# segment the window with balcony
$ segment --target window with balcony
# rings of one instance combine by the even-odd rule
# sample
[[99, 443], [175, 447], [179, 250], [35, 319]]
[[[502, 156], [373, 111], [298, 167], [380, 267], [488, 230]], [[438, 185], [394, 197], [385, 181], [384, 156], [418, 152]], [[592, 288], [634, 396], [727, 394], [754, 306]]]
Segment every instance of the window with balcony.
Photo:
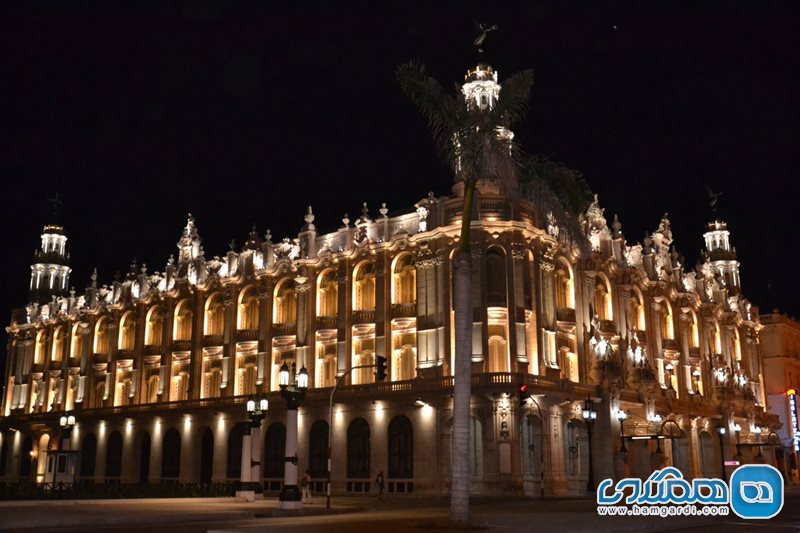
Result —
[[375, 294], [376, 284], [374, 263], [370, 261], [361, 263], [357, 266], [354, 274], [353, 299], [353, 311], [374, 311], [375, 307]]
[[324, 317], [333, 317], [337, 316], [338, 308], [338, 285], [335, 271], [328, 270], [319, 276], [317, 306], [317, 316]]
[[192, 326], [193, 314], [189, 300], [184, 299], [175, 307], [173, 330], [173, 338], [177, 341], [190, 341], [192, 337]]
[[108, 317], [101, 317], [96, 324], [95, 329], [93, 353], [100, 354], [107, 354], [109, 349], [109, 336]]
[[62, 361], [62, 356], [64, 348], [65, 332], [64, 326], [58, 326], [54, 332], [53, 337], [51, 355], [51, 361], [56, 362]]
[[297, 297], [294, 280], [286, 279], [279, 283], [275, 290], [274, 309], [275, 323], [283, 324], [296, 322], [297, 318]]
[[118, 349], [122, 351], [131, 351], [134, 349], [135, 341], [135, 321], [132, 312], [128, 311], [122, 317], [120, 321], [119, 330]]
[[503, 253], [496, 248], [490, 248], [486, 257], [487, 279], [487, 298], [488, 306], [493, 307], [507, 307], [506, 282], [507, 278], [505, 266], [505, 258]]
[[243, 330], [256, 330], [259, 326], [259, 305], [257, 292], [255, 287], [251, 287], [241, 292], [239, 299], [238, 314], [238, 329]]
[[204, 335], [209, 336], [220, 336], [224, 334], [224, 307], [222, 294], [218, 293], [214, 293], [207, 298], [205, 308]]
[[416, 269], [414, 264], [413, 257], [409, 254], [404, 254], [395, 259], [392, 280], [392, 304], [416, 304]]
[[160, 306], [152, 306], [146, 316], [145, 341], [145, 345], [150, 346], [161, 346], [163, 341], [163, 336], [164, 320], [163, 313]]

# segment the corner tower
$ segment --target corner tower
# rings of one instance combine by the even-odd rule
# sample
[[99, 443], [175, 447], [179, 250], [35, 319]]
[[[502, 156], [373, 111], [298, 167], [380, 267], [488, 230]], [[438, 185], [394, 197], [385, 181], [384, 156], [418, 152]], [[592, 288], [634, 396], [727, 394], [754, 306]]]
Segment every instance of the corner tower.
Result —
[[69, 255], [66, 251], [66, 243], [67, 239], [63, 227], [59, 224], [49, 224], [44, 226], [41, 238], [41, 247], [34, 252], [34, 262], [31, 266], [31, 274], [29, 290], [29, 303], [47, 304], [53, 297], [63, 296], [67, 293], [69, 284], [69, 275], [71, 271], [69, 264]]
[[728, 290], [730, 295], [735, 295], [741, 293], [741, 285], [739, 269], [740, 265], [737, 259], [736, 249], [730, 245], [730, 234], [726, 222], [716, 219], [707, 224], [707, 230], [704, 234], [705, 248], [704, 254], [716, 273], [724, 280], [725, 286]]

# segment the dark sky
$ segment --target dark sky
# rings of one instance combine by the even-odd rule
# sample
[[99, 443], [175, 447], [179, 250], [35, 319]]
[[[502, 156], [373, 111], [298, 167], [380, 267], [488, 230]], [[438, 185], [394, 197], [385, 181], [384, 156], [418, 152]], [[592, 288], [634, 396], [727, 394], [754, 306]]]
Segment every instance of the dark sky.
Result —
[[224, 254], [232, 237], [242, 244], [253, 222], [278, 238], [297, 234], [307, 204], [313, 205], [321, 230], [338, 227], [343, 212], [358, 213], [362, 201], [368, 201], [374, 215], [382, 201], [392, 209], [406, 208], [430, 192], [448, 194], [452, 178], [437, 159], [423, 120], [397, 87], [392, 71], [403, 61], [419, 59], [447, 88], [460, 81], [475, 57], [471, 47], [474, 18], [501, 26], [487, 41], [487, 56], [502, 78], [525, 67], [536, 71], [530, 114], [515, 133], [527, 152], [546, 154], [584, 172], [610, 219], [618, 212], [629, 242], [637, 241], [669, 211], [678, 250], [694, 265], [708, 216], [706, 186], [725, 192], [721, 202], [741, 261], [744, 293], [765, 312], [776, 306], [791, 313], [799, 313], [797, 212], [800, 96], [800, 13], [797, 2], [686, 2], [484, 2], [476, 5], [435, 3], [166, 2], [4, 2], [0, 3], [0, 174], [3, 184], [0, 316], [25, 303], [32, 249], [37, 248], [48, 195], [61, 194], [73, 268], [71, 284], [82, 292], [95, 265], [103, 282], [110, 282], [116, 270], [126, 273], [132, 257], [162, 271], [189, 211], [195, 215], [208, 256]]

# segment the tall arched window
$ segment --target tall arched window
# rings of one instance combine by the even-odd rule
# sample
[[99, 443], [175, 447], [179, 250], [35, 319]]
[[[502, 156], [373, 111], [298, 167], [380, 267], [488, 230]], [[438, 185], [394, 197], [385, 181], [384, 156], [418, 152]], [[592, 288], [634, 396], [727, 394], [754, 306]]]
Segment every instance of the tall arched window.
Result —
[[370, 479], [370, 431], [368, 423], [362, 418], [357, 418], [350, 423], [347, 432], [347, 477], [350, 479]]
[[84, 335], [80, 323], [76, 323], [72, 328], [71, 336], [70, 357], [73, 358], [80, 358], [83, 356], [84, 348]]
[[123, 451], [121, 434], [117, 430], [111, 433], [107, 443], [106, 458], [106, 479], [112, 479], [119, 480], [122, 468], [122, 453]]
[[228, 436], [227, 451], [227, 458], [226, 477], [231, 480], [239, 481], [241, 477], [241, 466], [243, 438], [249, 429], [247, 423], [240, 423], [235, 425]]
[[192, 339], [193, 321], [193, 313], [188, 299], [184, 299], [175, 307], [173, 334], [174, 340], [179, 341], [188, 341]]
[[83, 439], [81, 446], [81, 452], [80, 459], [81, 463], [80, 468], [80, 477], [89, 480], [95, 477], [97, 445], [96, 436], [92, 433], [88, 433]]
[[165, 433], [163, 441], [161, 477], [165, 481], [177, 481], [180, 475], [181, 438], [179, 433], [176, 429], [172, 428]]
[[574, 309], [574, 297], [573, 284], [569, 270], [566, 266], [559, 262], [555, 274], [556, 302], [556, 306], [559, 308], [563, 308]]
[[353, 285], [353, 311], [371, 311], [375, 309], [375, 294], [376, 284], [374, 263], [370, 261], [359, 263], [355, 270]]
[[338, 308], [338, 285], [335, 271], [328, 270], [319, 276], [317, 307], [317, 316], [324, 317], [333, 317], [337, 316]]
[[124, 314], [120, 320], [118, 345], [118, 349], [122, 351], [131, 351], [134, 349], [135, 341], [135, 321], [132, 312], [129, 311]]
[[660, 318], [661, 333], [662, 339], [674, 339], [673, 319], [669, 302], [664, 299], [661, 303]]
[[275, 290], [274, 309], [275, 323], [294, 323], [297, 319], [297, 297], [294, 280], [286, 279], [279, 283]]
[[51, 353], [51, 361], [56, 362], [62, 361], [63, 355], [65, 335], [65, 330], [64, 326], [58, 326], [54, 332], [53, 337]]
[[613, 320], [612, 314], [611, 297], [609, 289], [604, 279], [598, 275], [596, 281], [593, 303], [594, 311], [600, 320]]
[[284, 478], [285, 462], [286, 429], [283, 424], [276, 422], [270, 425], [267, 430], [265, 435], [264, 450], [264, 478]]
[[406, 417], [401, 415], [393, 418], [389, 425], [388, 432], [388, 477], [391, 479], [409, 479], [413, 478], [413, 431], [411, 421]]
[[47, 336], [45, 330], [40, 330], [37, 334], [36, 339], [34, 353], [34, 364], [39, 365], [44, 364], [44, 359], [46, 352], [46, 342]]
[[101, 317], [96, 324], [95, 329], [93, 353], [106, 355], [108, 353], [109, 347], [109, 338], [108, 317]]
[[147, 381], [146, 396], [145, 403], [156, 403], [158, 400], [158, 391], [160, 384], [160, 377], [157, 373], [148, 377]]
[[321, 478], [325, 476], [327, 472], [327, 457], [328, 449], [329, 427], [328, 423], [323, 420], [317, 420], [311, 425], [309, 444], [309, 472], [312, 477], [317, 478]]
[[689, 347], [699, 348], [699, 328], [697, 323], [697, 319], [694, 311], [690, 311], [688, 315], [688, 319], [687, 328], [689, 336]]
[[506, 307], [507, 303], [505, 257], [497, 248], [490, 248], [486, 256], [487, 278], [487, 298], [488, 306], [493, 307]]
[[163, 337], [164, 319], [161, 307], [156, 305], [151, 307], [147, 313], [145, 335], [145, 345], [152, 346], [160, 346], [163, 341]]
[[211, 295], [207, 298], [205, 308], [204, 331], [204, 335], [215, 336], [224, 335], [224, 306], [221, 293], [218, 292]]
[[504, 338], [500, 336], [494, 335], [489, 338], [488, 342], [489, 352], [488, 365], [487, 372], [510, 372], [509, 367], [508, 344]]
[[259, 305], [257, 292], [255, 287], [251, 287], [241, 292], [239, 300], [238, 317], [238, 329], [243, 330], [253, 330], [258, 329], [259, 323]]
[[395, 259], [392, 280], [392, 304], [411, 304], [416, 303], [416, 269], [414, 264], [413, 257], [409, 254], [404, 254]]
[[643, 307], [642, 300], [637, 291], [632, 291], [628, 303], [628, 308], [629, 320], [632, 328], [639, 331], [646, 331], [644, 305]]

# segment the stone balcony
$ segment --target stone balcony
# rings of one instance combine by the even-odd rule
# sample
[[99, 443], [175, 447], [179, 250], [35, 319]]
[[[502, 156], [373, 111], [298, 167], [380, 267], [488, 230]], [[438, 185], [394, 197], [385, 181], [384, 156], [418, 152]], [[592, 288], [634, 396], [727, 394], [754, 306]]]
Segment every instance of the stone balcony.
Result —
[[569, 323], [574, 324], [576, 323], [576, 313], [575, 309], [569, 308], [557, 308], [556, 313], [557, 321]]
[[224, 335], [220, 334], [213, 334], [209, 335], [204, 335], [203, 340], [203, 347], [214, 346], [219, 346], [223, 345], [224, 341]]
[[360, 324], [375, 323], [375, 310], [355, 310], [352, 312], [353, 324]]
[[174, 340], [172, 343], [172, 351], [189, 351], [191, 348], [191, 340]]
[[258, 340], [258, 329], [241, 329], [236, 331], [236, 341], [254, 341]]
[[144, 355], [160, 355], [162, 352], [162, 344], [146, 344], [143, 351]]
[[337, 316], [316, 316], [316, 330], [328, 330], [337, 328]]
[[392, 304], [392, 318], [412, 318], [416, 317], [417, 313], [417, 303], [399, 303], [397, 304]]
[[674, 339], [662, 339], [662, 348], [665, 350], [673, 351], [677, 352], [680, 351], [680, 343]]
[[296, 334], [297, 327], [296, 322], [289, 322], [285, 323], [277, 323], [273, 324], [273, 336], [297, 335]]

